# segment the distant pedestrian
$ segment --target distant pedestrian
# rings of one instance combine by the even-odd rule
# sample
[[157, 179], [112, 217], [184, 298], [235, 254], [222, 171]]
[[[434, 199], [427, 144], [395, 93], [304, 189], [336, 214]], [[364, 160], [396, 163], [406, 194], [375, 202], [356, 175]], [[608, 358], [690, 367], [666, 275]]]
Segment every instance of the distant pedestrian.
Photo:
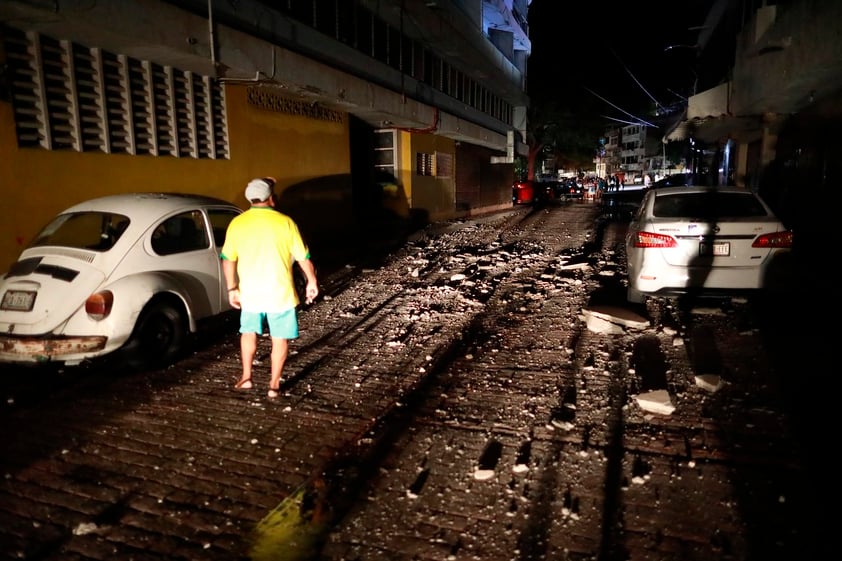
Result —
[[288, 340], [299, 337], [297, 307], [300, 302], [294, 286], [293, 266], [297, 261], [306, 277], [306, 302], [311, 303], [319, 294], [315, 269], [310, 259], [309, 250], [292, 218], [276, 210], [273, 189], [275, 182], [274, 178], [259, 178], [249, 182], [245, 190], [245, 196], [251, 207], [230, 222], [221, 254], [223, 270], [227, 284], [229, 302], [232, 307], [240, 310], [240, 338], [242, 375], [235, 388], [252, 389], [252, 368], [257, 346], [257, 338], [267, 325], [272, 342], [270, 379], [268, 397], [278, 397], [282, 372], [288, 353]]

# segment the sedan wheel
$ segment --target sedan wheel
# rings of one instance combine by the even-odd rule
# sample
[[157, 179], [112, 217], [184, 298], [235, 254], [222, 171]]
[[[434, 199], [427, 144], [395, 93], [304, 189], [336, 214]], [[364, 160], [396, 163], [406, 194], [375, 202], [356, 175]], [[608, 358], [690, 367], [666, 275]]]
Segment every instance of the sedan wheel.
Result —
[[646, 298], [644, 293], [634, 289], [630, 285], [627, 289], [627, 301], [631, 303], [638, 304], [643, 304]]

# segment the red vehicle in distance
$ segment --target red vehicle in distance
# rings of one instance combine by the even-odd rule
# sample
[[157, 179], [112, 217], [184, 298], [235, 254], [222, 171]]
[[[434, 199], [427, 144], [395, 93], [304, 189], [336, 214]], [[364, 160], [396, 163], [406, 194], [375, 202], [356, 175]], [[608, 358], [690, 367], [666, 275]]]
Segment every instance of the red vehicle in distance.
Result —
[[539, 203], [561, 198], [565, 196], [562, 184], [557, 181], [545, 181], [523, 180], [514, 182], [512, 189], [512, 201], [514, 205]]
[[525, 180], [521, 181], [516, 181], [512, 187], [512, 201], [513, 205], [532, 204], [535, 202], [535, 193], [534, 182], [530, 180]]

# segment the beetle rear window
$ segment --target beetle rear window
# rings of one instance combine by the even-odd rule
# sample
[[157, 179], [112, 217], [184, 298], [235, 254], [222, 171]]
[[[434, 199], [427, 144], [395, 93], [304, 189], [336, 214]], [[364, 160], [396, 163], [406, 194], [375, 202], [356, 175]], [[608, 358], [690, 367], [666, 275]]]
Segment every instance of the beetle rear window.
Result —
[[113, 213], [97, 212], [82, 212], [60, 215], [53, 219], [34, 239], [29, 247], [50, 246], [60, 246], [99, 251], [107, 251], [112, 248], [128, 226], [131, 221], [127, 216]]

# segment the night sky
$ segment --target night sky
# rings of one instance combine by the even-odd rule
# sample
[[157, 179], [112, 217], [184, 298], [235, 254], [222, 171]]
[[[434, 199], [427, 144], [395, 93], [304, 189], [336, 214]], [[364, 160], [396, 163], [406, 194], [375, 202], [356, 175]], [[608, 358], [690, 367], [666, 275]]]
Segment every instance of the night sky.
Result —
[[[696, 51], [688, 46], [696, 43], [699, 31], [690, 28], [702, 26], [713, 0], [649, 0], [638, 2], [605, 3], [601, 2], [574, 3], [564, 0], [532, 0], [528, 16], [532, 51], [528, 63], [528, 93], [533, 100], [552, 98], [579, 111], [607, 116], [611, 119], [631, 119], [626, 113], [637, 115], [653, 109], [656, 101], [663, 106], [678, 102], [692, 92]], [[665, 51], [670, 45], [686, 45]]]

